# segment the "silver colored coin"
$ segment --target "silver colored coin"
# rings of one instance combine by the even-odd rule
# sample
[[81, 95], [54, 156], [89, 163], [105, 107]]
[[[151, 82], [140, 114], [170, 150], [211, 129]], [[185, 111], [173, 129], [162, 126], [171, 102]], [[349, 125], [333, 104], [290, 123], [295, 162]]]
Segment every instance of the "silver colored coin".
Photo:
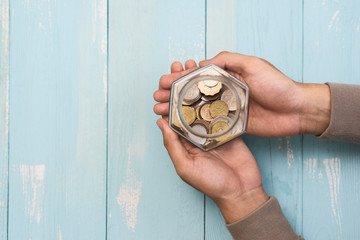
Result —
[[[206, 140], [207, 139], [199, 136], [197, 136], [191, 133], [189, 133], [189, 138], [195, 142], [201, 144], [205, 144]], [[200, 124], [197, 124], [192, 127], [192, 129], [196, 132], [202, 134], [207, 134], [207, 131], [209, 131], [205, 128], [206, 127]]]
[[195, 84], [191, 86], [185, 94], [183, 100], [183, 104], [186, 105], [190, 105], [195, 102], [199, 100], [201, 98], [201, 94], [197, 85]]
[[245, 91], [243, 90], [241, 91], [239, 91], [240, 99], [241, 110], [242, 108], [243, 110], [245, 106], [246, 98]]
[[213, 80], [204, 80], [204, 84], [208, 87], [214, 87], [220, 82]]
[[198, 87], [201, 93], [203, 93], [203, 94], [208, 96], [212, 96], [220, 92], [222, 88], [222, 84], [221, 82], [217, 82], [219, 83], [214, 86], [216, 87], [209, 87], [205, 85], [204, 81], [200, 81], [198, 84]]
[[221, 96], [221, 100], [225, 102], [228, 106], [230, 111], [236, 111], [237, 108], [236, 103], [236, 97], [232, 92], [230, 89], [226, 89], [228, 90], [225, 90]]

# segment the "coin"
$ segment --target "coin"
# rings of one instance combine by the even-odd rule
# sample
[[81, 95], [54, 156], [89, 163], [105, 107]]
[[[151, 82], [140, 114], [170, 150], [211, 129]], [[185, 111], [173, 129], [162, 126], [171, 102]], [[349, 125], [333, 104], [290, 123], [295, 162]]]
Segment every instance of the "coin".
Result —
[[172, 114], [172, 121], [173, 125], [174, 125], [179, 128], [182, 128], [182, 126], [178, 118], [175, 109]]
[[[206, 140], [207, 139], [193, 134], [189, 132], [189, 138], [195, 142], [201, 144], [205, 144]], [[200, 124], [195, 124], [197, 125], [192, 126], [192, 129], [196, 132], [202, 134], [207, 134], [207, 130], [204, 126]]]
[[200, 110], [201, 106], [199, 106], [195, 109], [196, 117], [197, 119], [201, 119], [200, 114]]
[[202, 98], [204, 101], [214, 101], [218, 99], [221, 93], [220, 92], [212, 96], [209, 96], [203, 95]]
[[224, 131], [229, 127], [228, 123], [227, 123], [224, 121], [217, 121], [211, 128], [211, 133], [214, 134], [220, 133]]
[[212, 96], [220, 92], [220, 91], [222, 87], [222, 83], [220, 82], [213, 87], [209, 87], [205, 85], [204, 81], [200, 81], [198, 84], [198, 89], [199, 87], [200, 92], [208, 96]]
[[208, 122], [204, 120], [197, 120], [190, 126], [193, 127], [196, 125], [201, 125], [206, 128], [207, 131], [205, 132], [208, 133], [209, 131], [209, 122]]
[[[223, 116], [215, 119], [211, 122], [210, 127], [209, 127], [212, 134], [218, 134], [225, 131], [232, 123], [232, 121], [229, 117], [225, 117]], [[232, 133], [230, 132], [225, 135], [222, 135], [216, 138], [216, 141], [219, 142], [223, 142], [227, 141], [232, 138]]]
[[211, 88], [216, 86], [219, 82], [214, 80], [205, 80], [203, 81], [204, 83], [207, 87], [211, 87]]
[[186, 106], [182, 106], [182, 112], [185, 122], [189, 125], [191, 125], [195, 120], [196, 115], [194, 109], [192, 107]]
[[195, 84], [193, 84], [187, 91], [184, 96], [183, 100], [183, 104], [186, 105], [190, 105], [200, 99], [201, 95], [201, 94], [197, 85]]
[[226, 89], [221, 96], [221, 100], [224, 101], [227, 105], [229, 109], [229, 111], [236, 111], [237, 107], [236, 106], [236, 97], [232, 92], [230, 89]]
[[240, 96], [240, 102], [241, 108], [242, 110], [245, 106], [245, 103], [246, 99], [245, 90], [242, 90], [238, 91], [238, 92]]
[[218, 100], [212, 103], [211, 102], [210, 108], [209, 110], [212, 118], [214, 118], [222, 116], [227, 116], [229, 112], [229, 109], [227, 105], [224, 101]]
[[210, 105], [212, 104], [208, 103], [205, 103], [207, 104], [202, 105], [199, 111], [200, 118], [205, 120], [208, 121], [212, 121], [213, 119], [213, 118], [210, 113]]

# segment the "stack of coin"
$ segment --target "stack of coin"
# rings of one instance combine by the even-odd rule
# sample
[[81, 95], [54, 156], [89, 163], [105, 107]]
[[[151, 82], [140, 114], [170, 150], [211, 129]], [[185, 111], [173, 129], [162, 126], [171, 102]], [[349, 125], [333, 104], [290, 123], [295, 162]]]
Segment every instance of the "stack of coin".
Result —
[[[216, 80], [204, 80], [192, 85], [184, 95], [182, 106], [182, 114], [187, 124], [196, 132], [200, 134], [217, 134], [223, 132], [231, 125], [233, 116], [235, 116], [234, 112], [237, 109], [236, 98], [233, 93], [227, 86]], [[190, 133], [190, 138], [199, 143], [203, 144], [203, 139]], [[223, 136], [221, 141], [226, 140]], [[225, 136], [227, 138], [229, 134]]]

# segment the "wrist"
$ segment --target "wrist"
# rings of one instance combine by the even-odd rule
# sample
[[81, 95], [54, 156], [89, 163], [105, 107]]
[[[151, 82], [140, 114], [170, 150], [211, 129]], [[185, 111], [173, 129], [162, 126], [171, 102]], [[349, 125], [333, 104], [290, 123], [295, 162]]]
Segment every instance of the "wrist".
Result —
[[262, 186], [251, 190], [244, 193], [239, 196], [233, 197], [229, 197], [225, 199], [221, 199], [215, 200], [215, 202], [219, 208], [227, 224], [233, 223], [239, 220], [244, 218], [260, 207], [262, 205], [269, 199], [268, 195], [265, 192]]
[[320, 135], [328, 128], [330, 121], [330, 113], [331, 109], [330, 100], [330, 90], [327, 84], [301, 84], [303, 95], [303, 101], [300, 113], [301, 134], [307, 134]]

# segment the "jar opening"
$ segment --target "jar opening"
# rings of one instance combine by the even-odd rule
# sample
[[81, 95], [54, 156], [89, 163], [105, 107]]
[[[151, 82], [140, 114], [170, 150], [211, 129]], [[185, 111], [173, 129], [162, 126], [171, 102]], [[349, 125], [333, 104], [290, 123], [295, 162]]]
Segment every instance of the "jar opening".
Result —
[[241, 101], [239, 95], [231, 82], [225, 76], [201, 75], [191, 79], [190, 81], [186, 83], [180, 91], [179, 96], [176, 114], [182, 125], [189, 133], [189, 136], [198, 142], [203, 138], [214, 139], [225, 136], [231, 131], [240, 117]]

